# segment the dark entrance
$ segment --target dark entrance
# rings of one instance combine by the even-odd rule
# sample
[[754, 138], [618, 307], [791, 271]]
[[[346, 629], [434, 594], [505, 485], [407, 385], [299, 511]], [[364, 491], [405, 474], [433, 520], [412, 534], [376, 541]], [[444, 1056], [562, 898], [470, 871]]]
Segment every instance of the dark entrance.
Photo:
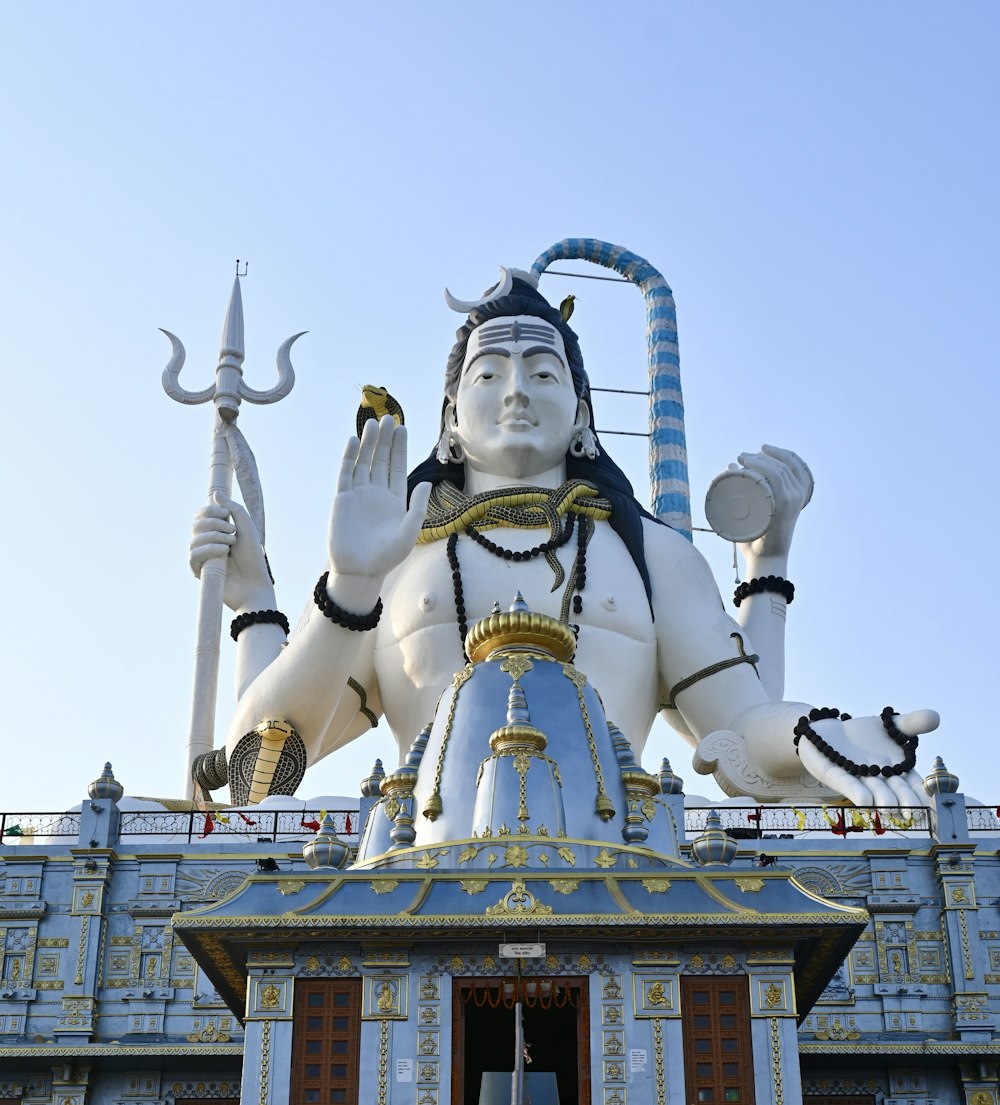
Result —
[[524, 1034], [532, 1062], [526, 1065], [527, 1073], [555, 1072], [561, 1105], [590, 1105], [590, 1076], [588, 982], [582, 978], [545, 977], [516, 979], [454, 979], [452, 1105], [478, 1105], [483, 1071], [513, 1071], [514, 1055], [514, 1005], [520, 988]]

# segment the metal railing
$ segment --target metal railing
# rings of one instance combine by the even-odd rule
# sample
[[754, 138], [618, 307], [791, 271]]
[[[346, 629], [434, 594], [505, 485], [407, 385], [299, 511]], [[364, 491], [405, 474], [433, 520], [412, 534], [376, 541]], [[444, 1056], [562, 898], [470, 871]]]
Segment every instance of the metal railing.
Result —
[[795, 837], [810, 833], [843, 836], [864, 835], [873, 836], [910, 832], [930, 834], [930, 816], [927, 807], [900, 808], [886, 811], [848, 807], [826, 807], [802, 806], [712, 807], [707, 806], [685, 808], [685, 830], [688, 837], [706, 830], [708, 817], [713, 809], [719, 814], [722, 828], [736, 839], [760, 839], [764, 837]]
[[213, 841], [223, 838], [253, 841], [307, 840], [318, 831], [324, 813], [332, 814], [336, 833], [347, 840], [356, 842], [359, 829], [357, 810], [249, 810], [222, 809], [209, 811], [192, 810], [175, 812], [163, 810], [128, 811], [122, 813], [119, 831], [120, 838], [164, 837], [179, 838], [190, 842], [204, 840], [210, 836]]
[[25, 812], [13, 812], [0, 814], [0, 840], [4, 843], [31, 843], [34, 839], [69, 838], [79, 838], [81, 813]]

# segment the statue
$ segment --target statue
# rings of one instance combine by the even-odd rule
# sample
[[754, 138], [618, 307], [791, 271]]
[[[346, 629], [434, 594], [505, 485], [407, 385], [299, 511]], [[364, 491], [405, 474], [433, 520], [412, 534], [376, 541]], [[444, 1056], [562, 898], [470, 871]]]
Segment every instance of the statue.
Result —
[[[224, 600], [238, 615], [238, 703], [223, 758], [220, 749], [202, 782], [255, 778], [276, 793], [291, 793], [307, 766], [362, 734], [383, 714], [405, 753], [465, 659], [467, 629], [520, 591], [532, 609], [568, 622], [577, 634], [576, 665], [598, 689], [607, 714], [640, 756], [658, 710], [694, 745], [700, 771], [717, 766], [704, 750], [723, 746], [738, 767], [728, 788], [765, 800], [842, 795], [858, 806], [915, 806], [923, 803], [914, 767], [916, 736], [938, 725], [931, 711], [857, 718], [782, 700], [785, 609], [791, 593], [783, 578], [796, 518], [812, 492], [808, 469], [794, 453], [772, 448], [740, 458], [744, 466], [765, 476], [775, 493], [776, 519], [764, 536], [744, 546], [747, 578], [777, 579], [744, 597], [736, 622], [725, 613], [711, 570], [687, 538], [654, 518], [635, 501], [631, 486], [594, 432], [591, 395], [577, 338], [561, 314], [538, 293], [529, 274], [517, 274], [471, 310], [448, 360], [439, 438], [429, 456], [407, 476], [407, 428], [390, 414], [369, 422], [345, 447], [332, 508], [327, 569], [287, 645], [260, 539], [246, 510], [218, 492], [196, 518], [190, 561], [196, 574], [209, 558], [229, 554]], [[275, 740], [276, 718], [286, 719], [295, 734]]]

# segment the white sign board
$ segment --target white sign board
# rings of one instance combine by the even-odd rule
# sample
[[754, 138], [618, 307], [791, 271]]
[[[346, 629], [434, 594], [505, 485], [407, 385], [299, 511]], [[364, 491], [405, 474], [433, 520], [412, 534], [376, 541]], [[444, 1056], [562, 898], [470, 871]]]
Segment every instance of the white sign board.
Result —
[[545, 955], [546, 947], [545, 943], [504, 943], [499, 945], [499, 954], [501, 958], [539, 958]]
[[413, 1081], [414, 1060], [410, 1058], [398, 1058], [396, 1061], [396, 1081], [400, 1083], [408, 1083]]
[[647, 1069], [647, 1051], [644, 1049], [629, 1049], [629, 1060], [630, 1070], [632, 1073], [643, 1072]]

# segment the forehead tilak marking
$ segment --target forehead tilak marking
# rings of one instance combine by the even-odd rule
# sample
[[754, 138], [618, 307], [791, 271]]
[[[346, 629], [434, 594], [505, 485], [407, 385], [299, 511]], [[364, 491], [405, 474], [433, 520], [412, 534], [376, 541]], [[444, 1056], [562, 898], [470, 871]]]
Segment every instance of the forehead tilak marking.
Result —
[[480, 344], [487, 341], [503, 341], [510, 340], [516, 342], [520, 341], [522, 337], [540, 341], [555, 346], [555, 329], [543, 324], [521, 323], [515, 318], [510, 324], [494, 324], [481, 326], [478, 330]]

